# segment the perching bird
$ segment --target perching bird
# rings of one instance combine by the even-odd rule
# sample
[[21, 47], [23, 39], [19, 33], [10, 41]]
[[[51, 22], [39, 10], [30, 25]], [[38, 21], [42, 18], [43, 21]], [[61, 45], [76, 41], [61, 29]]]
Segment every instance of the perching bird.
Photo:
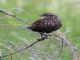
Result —
[[60, 20], [57, 15], [56, 15], [52, 13], [45, 13], [41, 15], [40, 14], [40, 19], [35, 22], [29, 27], [27, 28], [33, 31], [38, 32], [42, 35], [45, 33], [52, 33], [50, 32], [55, 31], [59, 29], [62, 25], [61, 21]]

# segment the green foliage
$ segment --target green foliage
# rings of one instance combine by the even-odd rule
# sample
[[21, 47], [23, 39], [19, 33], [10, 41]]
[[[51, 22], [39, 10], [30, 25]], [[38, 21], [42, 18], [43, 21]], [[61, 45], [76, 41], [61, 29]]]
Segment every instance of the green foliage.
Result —
[[[61, 29], [59, 29], [63, 32], [68, 32], [66, 33], [67, 39], [68, 37], [76, 49], [80, 50], [80, 27], [79, 29], [80, 23], [80, 3], [79, 5], [80, 1], [78, 0], [0, 0], [0, 9], [12, 14], [22, 19], [26, 22], [28, 23], [26, 25], [30, 26], [32, 23], [33, 22], [39, 18], [39, 15], [45, 12], [51, 12], [57, 14], [62, 21], [63, 25]], [[8, 54], [17, 50], [20, 50], [17, 47], [11, 48], [10, 42], [14, 44], [13, 45], [20, 47], [27, 47], [25, 46], [30, 45], [30, 43], [35, 41], [38, 38], [40, 38], [40, 35], [38, 33], [30, 31], [31, 30], [22, 30], [21, 28], [25, 26], [24, 22], [21, 22], [9, 16], [3, 15], [5, 14], [0, 13], [0, 50], [1, 48], [3, 52], [6, 52], [2, 55]], [[47, 43], [51, 40], [48, 40], [38, 43], [34, 46], [30, 50], [16, 54], [12, 56], [12, 59], [15, 60], [45, 60], [43, 59], [48, 60], [46, 55], [47, 54], [51, 54], [47, 57], [49, 57], [49, 56], [54, 58], [55, 59], [57, 58], [60, 48], [61, 42], [57, 41], [53, 39], [52, 38], [49, 49], [48, 46], [49, 43]], [[60, 59], [63, 60], [70, 60], [72, 59], [68, 48], [65, 45], [63, 48], [63, 52]], [[2, 60], [11, 60], [11, 56], [9, 57], [7, 57]], [[46, 52], [47, 49], [47, 53], [45, 54], [44, 54], [41, 52]]]

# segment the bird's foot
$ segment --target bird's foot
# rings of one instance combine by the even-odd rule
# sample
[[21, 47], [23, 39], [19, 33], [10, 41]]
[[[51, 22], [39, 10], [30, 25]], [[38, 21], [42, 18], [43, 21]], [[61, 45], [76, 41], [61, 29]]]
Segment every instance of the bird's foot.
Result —
[[46, 33], [41, 33], [41, 37], [47, 39], [49, 35]]

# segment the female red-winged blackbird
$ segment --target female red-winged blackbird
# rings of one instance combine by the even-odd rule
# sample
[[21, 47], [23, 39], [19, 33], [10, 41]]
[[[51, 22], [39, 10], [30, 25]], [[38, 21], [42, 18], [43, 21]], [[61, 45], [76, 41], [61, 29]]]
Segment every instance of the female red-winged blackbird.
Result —
[[41, 15], [40, 14], [41, 18], [40, 19], [32, 24], [31, 27], [28, 27], [30, 30], [41, 33], [42, 34], [46, 33], [50, 33], [50, 32], [58, 30], [62, 25], [61, 21], [60, 20], [57, 15], [56, 15], [52, 13], [45, 13]]

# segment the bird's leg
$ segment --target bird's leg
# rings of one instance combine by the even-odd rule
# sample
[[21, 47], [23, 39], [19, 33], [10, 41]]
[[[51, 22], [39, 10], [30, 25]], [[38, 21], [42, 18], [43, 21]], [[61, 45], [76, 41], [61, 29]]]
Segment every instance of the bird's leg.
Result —
[[43, 38], [43, 37], [47, 39], [48, 35], [47, 33], [40, 33], [42, 38]]
[[48, 37], [49, 35], [46, 33], [44, 33], [44, 36]]
[[42, 38], [45, 37], [44, 34], [45, 33], [40, 32]]
[[41, 32], [40, 32], [41, 37], [45, 34]]

